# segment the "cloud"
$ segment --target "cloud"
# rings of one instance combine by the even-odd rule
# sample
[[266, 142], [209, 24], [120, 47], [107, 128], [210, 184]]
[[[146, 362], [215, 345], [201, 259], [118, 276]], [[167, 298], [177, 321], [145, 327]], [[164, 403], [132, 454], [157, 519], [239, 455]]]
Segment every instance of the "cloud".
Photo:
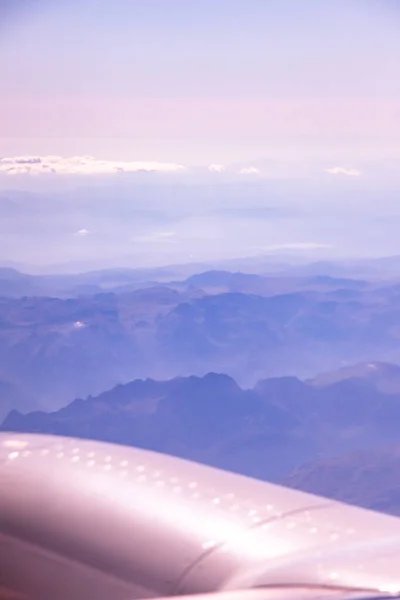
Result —
[[[25, 155], [27, 156], [0, 157], [0, 175], [41, 175], [50, 174], [55, 175], [98, 176], [122, 173], [137, 173], [141, 172], [167, 174], [172, 173], [197, 174], [196, 169], [179, 163], [151, 161], [129, 161], [107, 160], [98, 159], [91, 156], [81, 156], [63, 157], [55, 155], [35, 156]], [[210, 173], [219, 174], [226, 173], [232, 176], [266, 176], [266, 172], [261, 173], [260, 169], [253, 165], [242, 166], [238, 165], [227, 166], [217, 163], [212, 163], [205, 167]], [[356, 169], [340, 166], [336, 166], [324, 170], [331, 175], [360, 176], [362, 172]], [[290, 178], [291, 174], [287, 171], [286, 175]], [[204, 166], [199, 172], [204, 172]]]
[[84, 228], [75, 232], [74, 235], [80, 237], [84, 237], [88, 235], [89, 235], [90, 231]]
[[358, 170], [353, 168], [338, 167], [334, 167], [332, 168], [326, 169], [326, 172], [333, 175], [335, 175], [356, 176], [357, 177], [361, 175], [361, 171]]
[[208, 168], [210, 172], [219, 173], [221, 173], [225, 171], [225, 166], [223, 165], [217, 164], [213, 164], [208, 166]]
[[239, 173], [243, 175], [252, 174], [259, 174], [260, 172], [261, 171], [257, 168], [253, 166], [249, 166], [251, 167], [242, 167], [239, 172]]
[[50, 173], [61, 175], [91, 175], [114, 174], [124, 172], [130, 173], [143, 171], [148, 172], [152, 172], [171, 173], [184, 171], [186, 168], [182, 165], [173, 163], [122, 161], [101, 160], [88, 156], [63, 157], [49, 155], [44, 157], [26, 156], [8, 157], [0, 158], [0, 173], [11, 175], [31, 174], [36, 175]]

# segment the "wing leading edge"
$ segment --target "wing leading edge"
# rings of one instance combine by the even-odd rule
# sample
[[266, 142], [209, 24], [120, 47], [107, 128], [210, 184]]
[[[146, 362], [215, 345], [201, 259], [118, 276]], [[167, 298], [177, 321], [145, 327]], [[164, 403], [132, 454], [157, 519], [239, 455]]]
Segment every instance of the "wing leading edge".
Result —
[[398, 519], [157, 453], [93, 441], [29, 434], [0, 434], [0, 584], [30, 600], [78, 600], [91, 597], [101, 600], [121, 600], [249, 589], [274, 585], [343, 587], [351, 589], [393, 593], [400, 591], [400, 523]]

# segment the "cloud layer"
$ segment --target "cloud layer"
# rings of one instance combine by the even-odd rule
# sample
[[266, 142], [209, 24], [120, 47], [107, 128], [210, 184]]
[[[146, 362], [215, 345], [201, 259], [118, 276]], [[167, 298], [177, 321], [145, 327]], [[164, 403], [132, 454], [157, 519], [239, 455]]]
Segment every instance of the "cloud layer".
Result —
[[202, 180], [208, 174], [213, 177], [241, 179], [246, 177], [267, 179], [274, 178], [289, 179], [299, 177], [319, 177], [326, 173], [331, 175], [357, 177], [361, 175], [362, 171], [353, 167], [339, 166], [330, 167], [322, 162], [298, 163], [266, 160], [253, 164], [237, 164], [226, 165], [215, 163], [195, 166], [181, 163], [153, 161], [105, 160], [89, 156], [81, 156], [63, 157], [56, 155], [35, 156], [25, 155], [23, 156], [0, 157], [0, 176], [42, 175], [79, 176], [92, 176], [117, 175], [123, 173], [152, 173], [160, 175], [178, 174], [189, 176], [199, 176]]
[[171, 163], [149, 162], [113, 161], [101, 160], [88, 156], [78, 156], [66, 158], [48, 155], [50, 156], [39, 157], [25, 156], [0, 158], [0, 173], [4, 173], [10, 175], [33, 174], [43, 174], [50, 173], [64, 175], [93, 175], [112, 174], [124, 172], [151, 172], [172, 173], [186, 171], [183, 165]]
[[[88, 156], [63, 157], [55, 155], [45, 156], [20, 156], [0, 158], [0, 174], [13, 175], [38, 175], [45, 174], [68, 175], [102, 175], [124, 173], [150, 172], [157, 173], [183, 173], [194, 170], [187, 166], [176, 163], [168, 163], [153, 161], [125, 161], [103, 160]], [[219, 164], [211, 164], [206, 168], [210, 173], [221, 174], [227, 172], [243, 175], [252, 175], [261, 174], [259, 169], [253, 166], [249, 166], [232, 168]]]

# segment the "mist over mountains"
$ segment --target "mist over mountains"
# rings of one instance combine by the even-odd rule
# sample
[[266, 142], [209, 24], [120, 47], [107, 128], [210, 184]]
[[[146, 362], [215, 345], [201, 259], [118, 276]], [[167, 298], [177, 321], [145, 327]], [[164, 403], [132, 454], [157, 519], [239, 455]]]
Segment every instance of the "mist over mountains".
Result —
[[[215, 262], [277, 253], [291, 255], [291, 260], [305, 262], [366, 257], [390, 256], [398, 252], [398, 227], [400, 216], [397, 198], [397, 183], [387, 178], [384, 196], [381, 181], [371, 178], [371, 165], [366, 173], [350, 168], [324, 164], [309, 176], [307, 165], [302, 165], [294, 178], [265, 176], [257, 173], [239, 174], [233, 180], [224, 172], [197, 171], [187, 174], [147, 172], [76, 176], [68, 174], [20, 175], [0, 174], [0, 253], [4, 264], [31, 272], [50, 266], [53, 273], [69, 273], [120, 267], [154, 267], [158, 265]], [[40, 157], [20, 157], [20, 161], [29, 161], [41, 161]], [[236, 270], [241, 267], [231, 265], [227, 270]]]
[[304, 378], [360, 361], [400, 362], [399, 340], [400, 286], [396, 279], [371, 279], [312, 274], [316, 266], [293, 266], [268, 274], [212, 270], [187, 276], [183, 268], [136, 270], [110, 270], [70, 276], [34, 276], [3, 268], [0, 272], [0, 380], [14, 385], [23, 396], [48, 409], [58, 408], [75, 397], [97, 394], [119, 383], [125, 383], [137, 378], [167, 379], [179, 376], [203, 375], [211, 371], [226, 373], [241, 385], [252, 386], [261, 378], [292, 375]]
[[400, 412], [400, 289], [399, 257], [368, 260], [314, 262], [267, 256], [241, 260], [135, 269], [106, 269], [75, 274], [27, 274], [8, 266], [0, 269], [0, 419], [3, 430], [38, 432], [93, 438], [157, 450], [389, 512], [400, 513], [400, 503], [390, 476], [397, 474]]

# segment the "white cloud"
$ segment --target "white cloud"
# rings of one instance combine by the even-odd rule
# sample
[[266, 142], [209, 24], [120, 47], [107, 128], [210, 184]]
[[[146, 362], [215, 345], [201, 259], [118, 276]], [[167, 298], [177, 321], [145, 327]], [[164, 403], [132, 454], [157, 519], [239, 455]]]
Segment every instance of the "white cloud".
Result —
[[173, 163], [146, 162], [101, 160], [88, 156], [78, 156], [65, 158], [58, 156], [47, 155], [42, 157], [26, 156], [0, 158], [0, 173], [11, 175], [30, 174], [42, 174], [51, 173], [61, 175], [91, 175], [112, 174], [124, 172], [141, 172], [139, 171], [169, 173], [185, 171], [185, 166]]
[[240, 169], [239, 173], [243, 175], [252, 174], [259, 174], [260, 172], [261, 171], [257, 168], [253, 166], [249, 166], [251, 167], [244, 167]]
[[356, 177], [361, 175], [361, 171], [358, 170], [353, 168], [338, 167], [334, 167], [332, 168], [326, 169], [326, 172], [333, 175], [341, 175], [352, 176], [356, 176]]
[[225, 166], [223, 165], [217, 164], [213, 164], [208, 167], [208, 168], [210, 172], [219, 173], [221, 173], [225, 171]]
[[85, 236], [89, 235], [90, 231], [84, 228], [75, 232], [74, 235], [81, 237], [85, 237]]

